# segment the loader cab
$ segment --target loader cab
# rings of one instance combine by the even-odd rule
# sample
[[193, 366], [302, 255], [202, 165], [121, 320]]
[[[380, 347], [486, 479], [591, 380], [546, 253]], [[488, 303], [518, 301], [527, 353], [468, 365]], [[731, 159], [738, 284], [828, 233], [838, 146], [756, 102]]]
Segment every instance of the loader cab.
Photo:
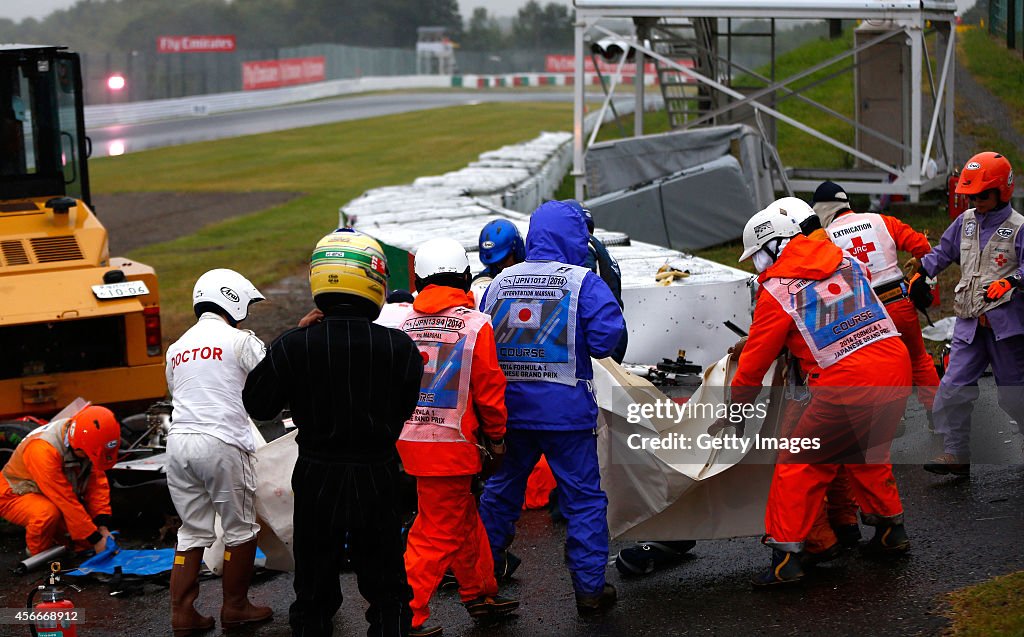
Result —
[[79, 55], [65, 51], [63, 47], [10, 44], [0, 44], [0, 208], [6, 200], [66, 196], [81, 200], [91, 207], [87, 163], [89, 142], [85, 135]]

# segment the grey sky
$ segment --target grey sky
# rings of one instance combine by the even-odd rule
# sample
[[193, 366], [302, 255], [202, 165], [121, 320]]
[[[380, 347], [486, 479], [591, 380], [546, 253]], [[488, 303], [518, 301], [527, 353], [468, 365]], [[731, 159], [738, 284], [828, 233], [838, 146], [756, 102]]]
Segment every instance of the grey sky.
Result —
[[[7, 18], [19, 21], [27, 17], [42, 18], [54, 10], [66, 8], [73, 5], [77, 0], [0, 0], [0, 18]], [[475, 7], [484, 7], [494, 16], [512, 16], [527, 0], [458, 0], [461, 12], [464, 18], [468, 18]], [[975, 0], [956, 0], [962, 12], [965, 8], [974, 4]], [[553, 0], [562, 4], [571, 5], [571, 0]], [[543, 5], [552, 0], [537, 0]]]
[[[0, 18], [7, 18], [18, 21], [28, 17], [42, 18], [54, 10], [67, 8], [75, 4], [76, 0], [0, 0]], [[510, 16], [515, 15], [519, 7], [525, 4], [526, 0], [459, 0], [460, 11], [464, 18], [468, 18], [475, 7], [484, 7], [493, 15], [500, 16], [505, 15]], [[571, 5], [571, 0], [553, 0], [567, 5]], [[552, 0], [539, 0], [542, 5]]]
[[[458, 0], [460, 11], [464, 19], [468, 19], [472, 14], [474, 9], [478, 7], [484, 7], [491, 15], [498, 16], [515, 16], [519, 8], [525, 4], [527, 0]], [[571, 0], [537, 0], [541, 5], [545, 5], [552, 1], [569, 6], [573, 5]]]

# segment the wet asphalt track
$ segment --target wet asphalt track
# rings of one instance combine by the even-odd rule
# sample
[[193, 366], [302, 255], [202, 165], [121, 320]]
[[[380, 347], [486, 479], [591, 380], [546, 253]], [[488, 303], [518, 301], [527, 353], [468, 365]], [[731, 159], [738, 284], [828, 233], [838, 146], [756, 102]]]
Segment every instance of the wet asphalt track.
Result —
[[[575, 614], [569, 576], [562, 562], [563, 525], [553, 525], [543, 510], [524, 513], [514, 549], [524, 560], [515, 580], [502, 591], [523, 601], [517, 616], [501, 626], [473, 626], [454, 591], [442, 591], [433, 601], [434, 617], [444, 623], [448, 636], [693, 635], [934, 635], [945, 627], [943, 593], [1024, 567], [1024, 556], [1019, 545], [1024, 533], [1024, 467], [1020, 463], [1022, 436], [1007, 429], [1005, 416], [994, 407], [991, 381], [985, 379], [984, 394], [975, 415], [977, 444], [998, 445], [1004, 458], [1019, 464], [977, 466], [969, 481], [925, 474], [918, 466], [898, 466], [896, 470], [913, 544], [909, 555], [892, 564], [867, 560], [850, 550], [832, 564], [817, 568], [794, 590], [751, 591], [748, 578], [767, 564], [770, 553], [753, 538], [700, 542], [683, 565], [640, 579], [624, 579], [610, 566], [608, 579], [618, 587], [621, 601], [605, 616], [584, 620]], [[87, 580], [75, 598], [86, 610], [88, 622], [78, 630], [84, 636], [169, 634], [167, 590], [149, 583], [145, 595], [127, 598], [109, 597], [107, 585]], [[290, 573], [264, 577], [253, 587], [253, 598], [275, 609], [274, 622], [244, 633], [264, 637], [289, 635], [285, 614], [292, 595]], [[23, 544], [18, 534], [0, 536], [0, 607], [21, 606], [34, 578], [9, 575]], [[364, 635], [364, 606], [351, 575], [342, 575], [346, 601], [336, 620], [337, 635]], [[924, 432], [924, 416], [915, 403], [908, 411], [908, 434], [896, 444], [922, 449], [938, 444], [938, 438]], [[211, 614], [219, 610], [220, 583], [214, 579], [203, 586], [199, 608]], [[123, 542], [134, 547], [153, 542], [154, 533], [134, 532]], [[27, 635], [27, 629], [0, 625], [0, 635]], [[613, 553], [628, 543], [613, 541]]]
[[[571, 91], [521, 91], [448, 91], [375, 94], [350, 96], [276, 107], [146, 123], [92, 128], [88, 132], [93, 144], [93, 157], [100, 157], [155, 148], [298, 128], [302, 127], [431, 109], [490, 102], [572, 102]], [[622, 98], [632, 103], [632, 97]], [[567, 128], [571, 128], [571, 121], [567, 121]]]

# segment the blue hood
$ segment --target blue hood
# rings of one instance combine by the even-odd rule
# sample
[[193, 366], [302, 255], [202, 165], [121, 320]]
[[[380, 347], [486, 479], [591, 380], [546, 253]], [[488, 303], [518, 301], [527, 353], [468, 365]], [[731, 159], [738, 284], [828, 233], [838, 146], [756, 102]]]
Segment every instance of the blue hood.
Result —
[[585, 266], [588, 250], [587, 246], [589, 234], [583, 218], [577, 209], [563, 201], [548, 201], [539, 206], [531, 216], [529, 230], [526, 241], [526, 259], [533, 261], [556, 261], [572, 265]]

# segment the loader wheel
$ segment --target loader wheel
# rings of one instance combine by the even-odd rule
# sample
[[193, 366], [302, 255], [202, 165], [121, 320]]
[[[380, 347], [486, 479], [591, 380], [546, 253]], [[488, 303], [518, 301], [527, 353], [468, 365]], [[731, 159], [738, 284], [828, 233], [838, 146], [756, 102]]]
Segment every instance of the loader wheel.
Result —
[[37, 427], [34, 424], [21, 421], [0, 421], [0, 467], [3, 467], [7, 462], [20, 442], [32, 431]]

